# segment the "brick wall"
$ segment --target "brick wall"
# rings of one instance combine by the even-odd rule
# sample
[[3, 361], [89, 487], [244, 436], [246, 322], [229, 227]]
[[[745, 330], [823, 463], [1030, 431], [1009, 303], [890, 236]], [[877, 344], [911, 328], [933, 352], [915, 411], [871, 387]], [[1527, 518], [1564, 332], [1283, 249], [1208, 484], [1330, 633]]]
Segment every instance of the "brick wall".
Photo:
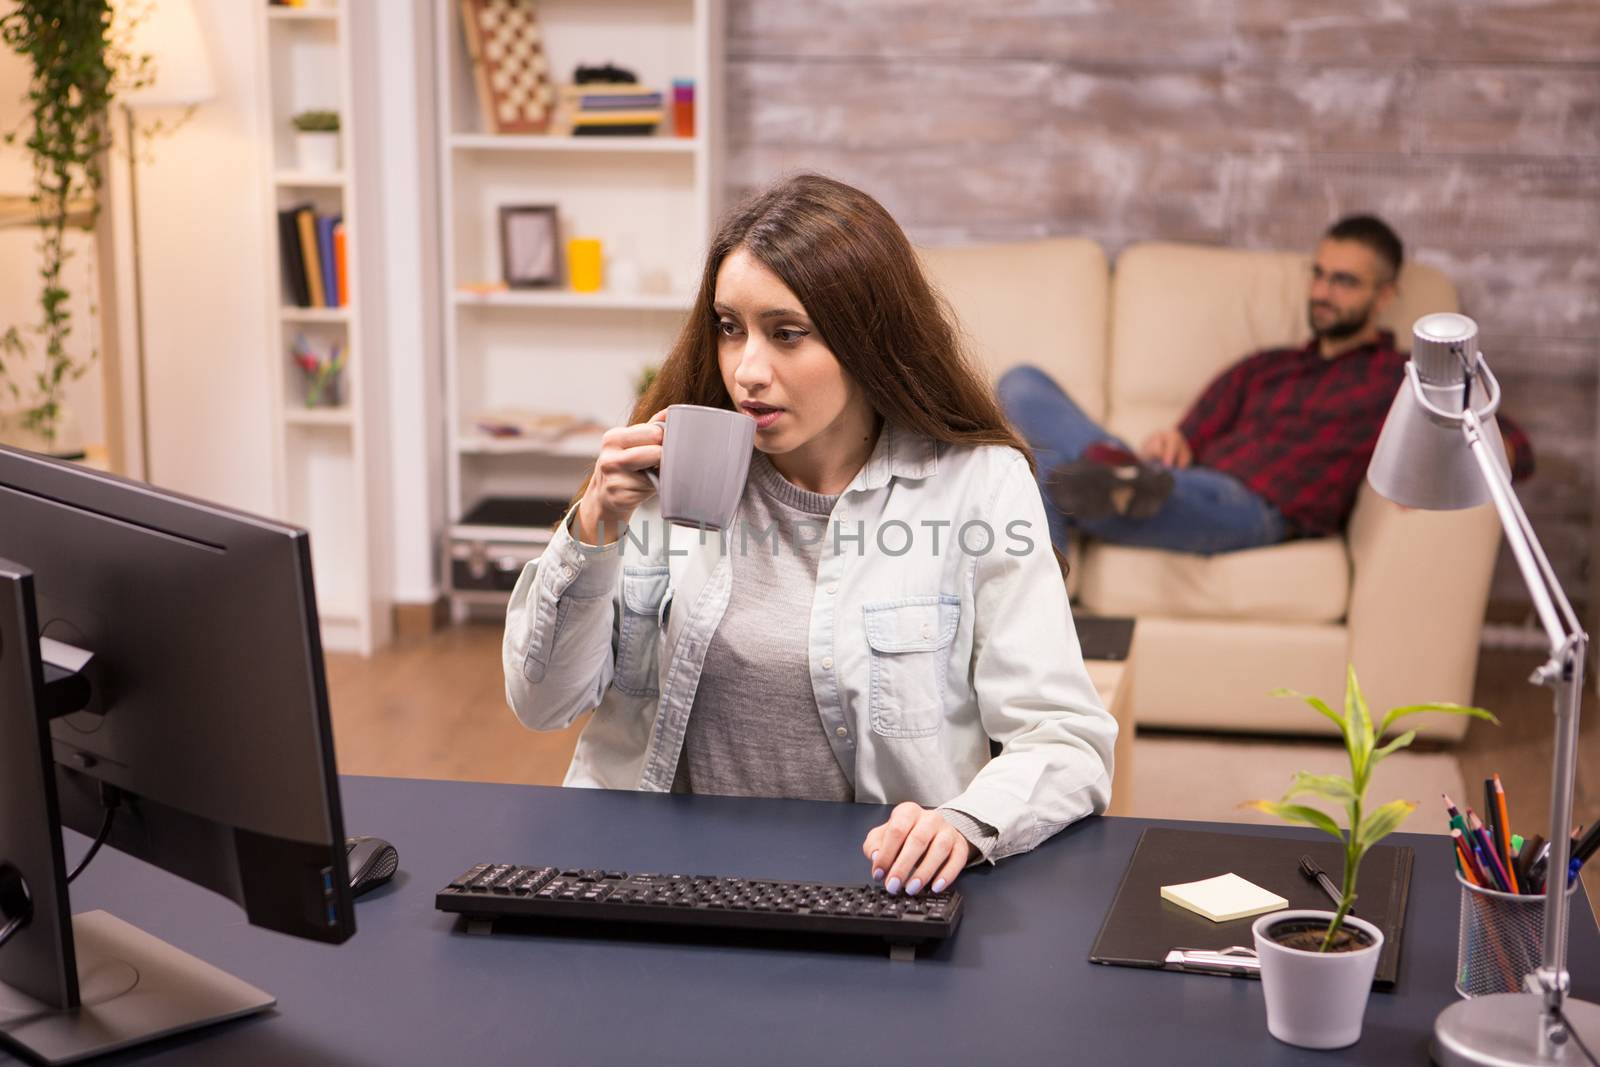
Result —
[[[737, 198], [793, 167], [816, 169], [859, 185], [881, 199], [920, 244], [959, 243], [1067, 233], [1096, 237], [1112, 252], [1134, 240], [1167, 239], [1274, 248], [1309, 248], [1333, 217], [1360, 209], [1377, 212], [1396, 224], [1413, 256], [1448, 272], [1484, 333], [1484, 350], [1506, 389], [1507, 408], [1528, 427], [1539, 456], [1540, 474], [1522, 490], [1525, 504], [1571, 596], [1588, 596], [1600, 401], [1600, 1], [1588, 0], [882, 0], [737, 0], [729, 6], [729, 195]], [[1527, 602], [1509, 558], [1501, 559], [1494, 599], [1513, 605]]]

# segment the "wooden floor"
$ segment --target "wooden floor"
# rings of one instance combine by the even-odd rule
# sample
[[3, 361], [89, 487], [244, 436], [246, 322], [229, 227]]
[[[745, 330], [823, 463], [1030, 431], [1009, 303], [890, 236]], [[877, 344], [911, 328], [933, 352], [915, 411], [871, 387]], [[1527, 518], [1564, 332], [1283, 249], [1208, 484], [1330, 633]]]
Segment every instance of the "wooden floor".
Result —
[[[425, 640], [388, 648], [370, 658], [329, 654], [327, 664], [338, 764], [342, 772], [354, 774], [554, 785], [561, 781], [584, 720], [563, 731], [540, 733], [523, 728], [505, 704], [499, 655], [501, 630], [495, 623], [475, 623], [451, 627]], [[1511, 793], [1511, 823], [1524, 832], [1544, 831], [1548, 820], [1553, 721], [1549, 691], [1527, 684], [1527, 677], [1542, 658], [1533, 654], [1486, 652], [1480, 659], [1475, 701], [1497, 713], [1501, 726], [1474, 721], [1464, 742], [1453, 749], [1469, 787], [1498, 770]], [[1600, 724], [1592, 685], [1584, 700], [1574, 821], [1585, 824], [1600, 816], [1600, 788], [1593, 771], [1600, 753]], [[1423, 806], [1416, 817], [1431, 817], [1437, 798], [1415, 797]], [[1596, 899], [1600, 878], [1586, 871], [1586, 887]], [[1458, 804], [1481, 808], [1481, 797], [1454, 797]]]
[[447, 628], [426, 640], [390, 646], [369, 658], [331, 653], [326, 658], [338, 766], [343, 773], [370, 775], [548, 785], [560, 784], [582, 725], [551, 733], [532, 732], [519, 723], [506, 704], [500, 657], [501, 629], [497, 624], [475, 623]]

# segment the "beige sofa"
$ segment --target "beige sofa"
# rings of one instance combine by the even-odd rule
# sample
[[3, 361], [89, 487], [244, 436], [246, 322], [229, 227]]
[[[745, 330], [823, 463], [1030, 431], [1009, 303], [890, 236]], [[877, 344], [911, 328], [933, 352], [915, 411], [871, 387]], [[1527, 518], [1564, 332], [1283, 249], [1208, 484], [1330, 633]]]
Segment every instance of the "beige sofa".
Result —
[[[1281, 733], [1324, 733], [1332, 726], [1305, 706], [1268, 695], [1275, 687], [1291, 687], [1342, 704], [1346, 662], [1354, 662], [1373, 710], [1422, 701], [1471, 702], [1480, 629], [1500, 533], [1492, 507], [1449, 513], [1403, 511], [1364, 486], [1345, 535], [1209, 557], [1090, 543], [1076, 559], [1074, 587], [1082, 611], [1139, 617], [1132, 669], [1133, 715], [1141, 726]], [[1036, 364], [1057, 378], [1085, 411], [1134, 445], [1156, 428], [1175, 425], [1208, 381], [1232, 362], [1259, 348], [1304, 342], [1309, 255], [1150, 243], [1127, 247], [1111, 272], [1102, 248], [1090, 240], [1066, 238], [924, 251], [930, 274], [956, 311], [976, 352], [994, 376], [1019, 363]], [[1408, 263], [1384, 323], [1407, 345], [1411, 324], [1423, 313], [1458, 309], [1454, 287], [1439, 271]], [[1420, 737], [1459, 740], [1467, 721], [1450, 715], [1415, 719]]]

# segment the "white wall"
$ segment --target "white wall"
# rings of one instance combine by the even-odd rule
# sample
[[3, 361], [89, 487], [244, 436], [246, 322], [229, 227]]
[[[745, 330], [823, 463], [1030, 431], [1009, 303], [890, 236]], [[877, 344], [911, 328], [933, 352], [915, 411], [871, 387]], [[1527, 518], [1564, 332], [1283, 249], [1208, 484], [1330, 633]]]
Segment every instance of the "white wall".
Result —
[[[267, 151], [265, 132], [259, 128], [257, 18], [236, 0], [196, 0], [195, 5], [209, 48], [218, 96], [200, 107], [177, 133], [149, 142], [138, 163], [137, 180], [149, 421], [148, 476], [153, 483], [250, 511], [270, 514], [274, 508], [271, 403], [267, 341], [267, 272], [273, 271], [262, 181]], [[118, 244], [125, 256], [131, 236], [125, 214], [114, 213]], [[123, 316], [124, 367], [132, 368], [131, 314]], [[131, 280], [118, 273], [121, 306], [131, 310]]]
[[440, 277], [432, 11], [427, 0], [385, 1], [377, 44], [380, 113], [365, 120], [378, 125], [383, 215], [367, 225], [380, 225], [387, 259], [386, 286], [388, 407], [392, 581], [389, 599], [397, 603], [430, 604], [440, 593], [437, 546], [445, 523], [441, 342], [438, 287]]

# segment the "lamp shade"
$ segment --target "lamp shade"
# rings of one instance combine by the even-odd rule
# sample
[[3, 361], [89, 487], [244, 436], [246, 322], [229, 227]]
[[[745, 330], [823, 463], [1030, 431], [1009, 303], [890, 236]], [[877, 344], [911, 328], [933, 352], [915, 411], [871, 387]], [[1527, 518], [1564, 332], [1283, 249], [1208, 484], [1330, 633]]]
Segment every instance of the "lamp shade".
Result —
[[[135, 57], [149, 55], [154, 76], [150, 84], [118, 94], [118, 102], [135, 109], [190, 106], [216, 98], [217, 91], [203, 34], [191, 0], [155, 0], [129, 28], [128, 52]], [[123, 7], [118, 7], [116, 18], [123, 18]]]
[[[1477, 325], [1468, 317], [1452, 313], [1423, 316], [1414, 326], [1414, 346], [1408, 373], [1393, 402], [1368, 469], [1368, 481], [1379, 494], [1400, 505], [1425, 510], [1454, 510], [1478, 506], [1492, 500], [1483, 474], [1470, 450], [1461, 413], [1469, 368], [1482, 359], [1477, 352]], [[1482, 406], [1474, 408], [1482, 423], [1483, 437], [1503, 469], [1508, 470], [1504, 446], [1493, 412], [1498, 403], [1498, 388], [1480, 361], [1491, 388], [1484, 392]]]

